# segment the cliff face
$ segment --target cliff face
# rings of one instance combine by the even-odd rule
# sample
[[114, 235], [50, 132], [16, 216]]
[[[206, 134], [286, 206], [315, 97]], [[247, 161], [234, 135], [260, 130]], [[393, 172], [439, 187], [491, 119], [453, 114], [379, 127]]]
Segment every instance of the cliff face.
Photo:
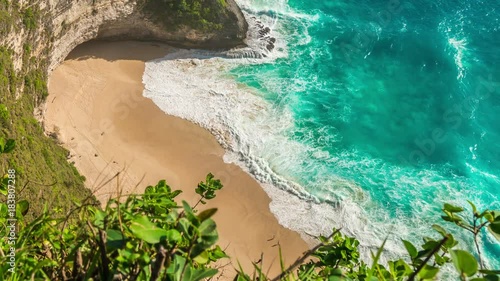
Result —
[[[58, 63], [77, 45], [94, 38], [124, 39], [157, 40], [184, 47], [212, 48], [222, 47], [226, 48], [241, 45], [247, 30], [247, 24], [241, 12], [233, 0], [226, 0], [224, 5], [220, 7], [214, 6], [220, 10], [212, 12], [222, 14], [220, 28], [213, 30], [189, 23], [178, 25], [176, 21], [178, 16], [183, 17], [176, 8], [162, 5], [163, 1], [153, 0], [60, 0], [51, 0], [50, 8], [52, 12], [52, 22], [55, 37], [59, 39], [55, 41], [53, 57], [51, 61], [51, 67]], [[221, 1], [215, 0], [205, 1], [204, 5], [212, 5]]]
[[[15, 59], [22, 54], [23, 45], [27, 42], [31, 42], [38, 57], [46, 57], [49, 71], [62, 61], [73, 48], [82, 43], [96, 38], [107, 39], [128, 39], [161, 41], [182, 47], [211, 48], [227, 48], [243, 45], [248, 26], [239, 8], [233, 0], [190, 0], [186, 1], [166, 0], [43, 0], [38, 2], [22, 0], [12, 1], [9, 10], [12, 15], [19, 12], [24, 26], [16, 26], [16, 22], [0, 40], [0, 45], [6, 46], [14, 50], [18, 56], [13, 56], [16, 69], [20, 68], [20, 62]], [[36, 26], [25, 25], [25, 17], [29, 17], [31, 12]]]
[[0, 138], [16, 140], [16, 148], [4, 159], [0, 159], [0, 173], [13, 168], [16, 172], [16, 183], [24, 188], [17, 196], [21, 199], [29, 199], [30, 209], [28, 217], [33, 218], [40, 215], [46, 204], [48, 209], [60, 210], [63, 215], [73, 206], [73, 202], [83, 202], [91, 197], [90, 191], [84, 188], [84, 179], [67, 159], [68, 152], [60, 146], [56, 135], [46, 136], [39, 121], [41, 112], [39, 107], [47, 98], [47, 74], [62, 62], [72, 49], [83, 42], [93, 39], [131, 39], [160, 41], [183, 47], [214, 48], [227, 48], [241, 45], [246, 34], [247, 25], [241, 12], [233, 0], [0, 0]]

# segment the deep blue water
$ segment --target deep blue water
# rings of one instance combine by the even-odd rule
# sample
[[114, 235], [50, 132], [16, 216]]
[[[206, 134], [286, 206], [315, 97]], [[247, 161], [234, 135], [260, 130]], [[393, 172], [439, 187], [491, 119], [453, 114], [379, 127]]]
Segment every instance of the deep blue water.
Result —
[[[257, 1], [248, 1], [273, 15], [276, 20], [275, 28], [286, 42], [287, 55], [271, 63], [244, 65], [231, 71], [239, 81], [257, 89], [273, 106], [292, 112], [294, 124], [285, 134], [288, 138], [310, 147], [310, 154], [297, 159], [292, 156], [284, 175], [298, 182], [312, 194], [330, 203], [347, 199], [358, 200], [370, 220], [391, 224], [406, 224], [410, 227], [405, 234], [417, 241], [429, 231], [432, 223], [439, 220], [441, 206], [445, 201], [465, 205], [468, 198], [482, 208], [500, 209], [500, 79], [500, 1], [440, 0], [378, 0], [321, 0], [317, 1], [291, 0], [281, 5]], [[500, 249], [491, 236], [486, 236], [483, 248], [491, 265], [500, 266]], [[359, 186], [368, 195], [359, 197], [351, 188], [336, 184], [340, 178]]]

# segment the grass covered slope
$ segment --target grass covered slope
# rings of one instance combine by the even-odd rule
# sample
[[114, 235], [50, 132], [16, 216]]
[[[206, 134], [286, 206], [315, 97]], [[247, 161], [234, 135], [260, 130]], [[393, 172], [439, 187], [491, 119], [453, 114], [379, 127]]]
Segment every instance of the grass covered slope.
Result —
[[[90, 196], [90, 191], [83, 186], [84, 179], [67, 160], [68, 151], [59, 146], [54, 139], [45, 136], [41, 126], [34, 116], [35, 109], [48, 95], [47, 89], [46, 60], [32, 55], [32, 45], [36, 39], [30, 35], [24, 45], [22, 57], [22, 68], [16, 72], [13, 65], [14, 59], [14, 52], [5, 46], [0, 46], [0, 137], [6, 139], [10, 138], [16, 140], [16, 149], [0, 161], [0, 170], [15, 169], [16, 173], [16, 195], [18, 200], [27, 199], [30, 203], [30, 209], [27, 215], [28, 220], [40, 215], [45, 205], [51, 210], [57, 210], [64, 214], [73, 206], [73, 202], [79, 202]], [[40, 17], [30, 8], [23, 10], [16, 4], [3, 0], [0, 4], [0, 31], [4, 37], [9, 32], [18, 31], [20, 27], [14, 24], [21, 23], [23, 28], [29, 32], [35, 29], [39, 23]]]
[[[16, 143], [16, 149], [0, 162], [0, 168], [3, 172], [8, 169], [16, 169], [16, 175], [17, 195], [19, 199], [28, 199], [31, 207], [27, 218], [31, 218], [40, 214], [45, 204], [51, 209], [69, 210], [73, 206], [72, 202], [79, 202], [90, 195], [90, 191], [83, 186], [84, 179], [67, 159], [68, 151], [57, 144], [55, 140], [46, 136], [40, 124], [34, 117], [33, 113], [36, 106], [47, 96], [46, 77], [43, 71], [38, 69], [37, 63], [30, 63], [31, 67], [27, 67], [20, 73], [16, 75], [13, 70], [10, 51], [2, 47], [0, 51], [0, 120], [1, 126], [0, 137], [14, 139]], [[23, 90], [16, 99], [16, 89]]]

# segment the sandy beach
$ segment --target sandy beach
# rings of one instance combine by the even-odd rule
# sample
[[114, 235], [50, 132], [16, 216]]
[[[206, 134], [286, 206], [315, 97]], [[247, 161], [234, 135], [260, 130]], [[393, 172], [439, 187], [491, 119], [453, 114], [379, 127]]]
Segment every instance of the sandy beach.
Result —
[[146, 60], [164, 57], [171, 49], [167, 46], [152, 43], [130, 42], [90, 42], [77, 47], [69, 56], [65, 62], [52, 72], [49, 79], [49, 92], [44, 115], [44, 125], [47, 132], [56, 134], [63, 146], [70, 150], [70, 160], [86, 178], [86, 186], [95, 191], [98, 198], [103, 201], [117, 193], [117, 184], [123, 189], [123, 193], [140, 192], [148, 185], [152, 185], [165, 178], [171, 187], [185, 191], [180, 197], [194, 205], [198, 198], [193, 189], [210, 172], [222, 181], [224, 188], [207, 206], [220, 209], [215, 217], [220, 235], [219, 245], [227, 248], [226, 252], [232, 257], [232, 263], [222, 269], [226, 278], [234, 275], [233, 266], [237, 266], [237, 260], [247, 269], [251, 268], [251, 262], [259, 261], [263, 252], [264, 269], [270, 268], [271, 276], [279, 271], [278, 249], [275, 245], [279, 242], [283, 247], [285, 262], [291, 263], [309, 248], [299, 234], [281, 226], [269, 209], [270, 199], [255, 180], [238, 166], [225, 163], [222, 158], [224, 151], [211, 134], [204, 129], [185, 120], [165, 114], [150, 100], [142, 96], [143, 86], [141, 82]]

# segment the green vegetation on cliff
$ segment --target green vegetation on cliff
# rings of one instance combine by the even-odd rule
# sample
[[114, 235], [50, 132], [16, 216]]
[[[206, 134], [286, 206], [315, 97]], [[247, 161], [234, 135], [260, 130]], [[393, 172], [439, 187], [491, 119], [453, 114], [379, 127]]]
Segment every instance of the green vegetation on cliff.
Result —
[[0, 0], [0, 35], [3, 36], [7, 34], [7, 33], [10, 29], [13, 23], [13, 20], [12, 9], [10, 9], [10, 4], [8, 0]]
[[[31, 206], [26, 218], [30, 220], [42, 214], [44, 204], [48, 203], [48, 208], [63, 211], [62, 216], [73, 206], [73, 202], [79, 202], [90, 196], [90, 192], [84, 187], [83, 178], [67, 160], [68, 151], [64, 149], [53, 138], [46, 137], [40, 124], [34, 117], [35, 108], [48, 96], [47, 86], [46, 63], [45, 59], [32, 56], [30, 42], [25, 42], [21, 70], [15, 71], [13, 63], [13, 51], [4, 46], [0, 46], [0, 137], [16, 139], [17, 148], [9, 156], [0, 161], [0, 168], [2, 172], [8, 169], [16, 169], [18, 194], [20, 199], [29, 199]], [[26, 9], [23, 13], [12, 12], [14, 8], [8, 1], [2, 0], [0, 4], [0, 20], [3, 24], [0, 32], [5, 32], [14, 28], [12, 25], [17, 14], [27, 29], [31, 30], [36, 28], [39, 18], [35, 8]], [[8, 22], [1, 15], [9, 15]]]
[[[9, 0], [0, 0], [0, 41], [10, 45], [0, 45], [0, 137], [15, 139], [18, 147], [9, 157], [0, 162], [0, 169], [17, 169], [20, 185], [20, 197], [30, 198], [33, 202], [27, 217], [33, 218], [42, 213], [42, 202], [50, 202], [49, 208], [63, 210], [63, 214], [71, 207], [73, 201], [80, 202], [91, 195], [83, 185], [84, 179], [67, 160], [68, 152], [58, 145], [57, 139], [45, 136], [41, 126], [34, 116], [35, 109], [48, 97], [47, 84], [47, 61], [52, 50], [53, 35], [50, 30], [50, 21], [45, 21], [47, 10], [41, 10], [40, 2], [31, 0], [23, 2]], [[183, 26], [205, 31], [221, 29], [223, 25], [233, 21], [228, 12], [226, 0], [142, 0], [143, 11], [163, 24], [165, 28], [175, 29]], [[23, 48], [20, 53], [14, 53], [11, 40], [18, 39], [14, 36], [22, 36]], [[17, 66], [15, 70], [13, 64], [14, 60]], [[93, 1], [95, 5], [99, 1]]]
[[166, 28], [172, 29], [176, 29], [182, 26], [192, 27], [197, 29], [206, 31], [213, 30], [221, 30], [228, 17], [226, 8], [227, 4], [225, 0], [146, 0], [144, 4], [144, 10], [154, 18], [160, 22], [162, 22]]
[[40, 14], [38, 10], [38, 5], [28, 5], [25, 9], [21, 9], [19, 1], [0, 0], [0, 35], [5, 36], [12, 28], [19, 29], [19, 27], [14, 24], [20, 19], [25, 27], [29, 30], [33, 30], [37, 27], [37, 23], [40, 19]]

